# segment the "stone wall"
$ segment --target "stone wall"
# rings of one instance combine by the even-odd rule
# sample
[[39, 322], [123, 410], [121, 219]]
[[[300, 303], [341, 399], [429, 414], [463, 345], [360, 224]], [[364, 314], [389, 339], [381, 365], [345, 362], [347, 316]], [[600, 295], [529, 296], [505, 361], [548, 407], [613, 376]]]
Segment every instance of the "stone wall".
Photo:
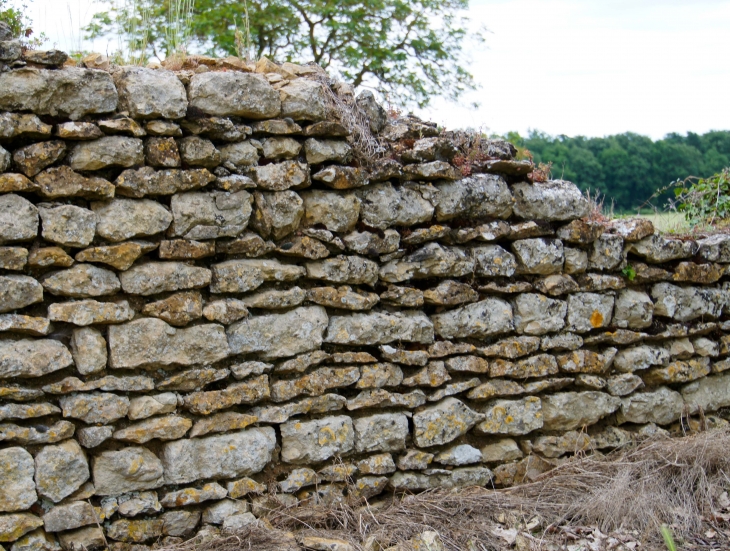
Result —
[[[591, 206], [574, 185], [565, 181], [531, 182], [531, 163], [514, 160], [510, 144], [485, 140], [465, 146], [465, 138], [410, 117], [389, 120], [368, 93], [354, 100], [347, 86], [337, 85], [337, 94], [361, 115], [344, 117], [332, 107], [325, 76], [318, 67], [201, 59], [182, 71], [108, 67], [100, 57], [87, 63], [107, 70], [70, 67], [62, 54], [30, 52], [21, 60], [19, 50], [0, 74], [0, 540], [11, 551], [104, 547], [106, 538], [115, 549], [187, 538], [198, 531], [236, 530], [278, 504], [376, 497], [384, 492], [470, 485], [508, 486], [543, 472], [563, 456], [586, 448], [607, 451], [642, 436], [675, 429], [680, 416], [704, 412], [707, 424], [726, 424], [715, 412], [730, 405], [730, 321], [730, 236], [716, 236], [697, 241], [663, 238], [647, 220], [590, 221]], [[366, 116], [383, 149], [371, 164], [359, 155], [348, 122]]]

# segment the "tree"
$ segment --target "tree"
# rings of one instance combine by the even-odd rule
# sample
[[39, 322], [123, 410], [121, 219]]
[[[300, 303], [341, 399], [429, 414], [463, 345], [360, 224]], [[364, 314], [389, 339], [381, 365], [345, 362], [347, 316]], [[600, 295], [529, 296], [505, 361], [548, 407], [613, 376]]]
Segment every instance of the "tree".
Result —
[[[252, 54], [257, 60], [262, 54], [277, 61], [314, 62], [356, 86], [372, 87], [381, 92], [390, 102], [401, 105], [416, 104], [424, 107], [435, 94], [456, 100], [464, 91], [477, 88], [465, 64], [463, 45], [465, 40], [483, 41], [482, 33], [469, 33], [466, 27], [465, 13], [469, 0], [249, 0], [195, 0], [190, 21], [190, 38], [187, 51], [219, 56], [241, 54], [241, 38], [246, 43], [244, 29], [249, 29]], [[148, 43], [150, 50], [170, 55], [174, 49], [165, 31], [169, 24], [169, 16], [183, 0], [139, 0], [120, 8], [114, 0], [100, 0], [110, 5], [110, 9], [96, 15], [87, 30], [89, 39], [124, 30], [128, 40], [139, 44]], [[134, 27], [134, 36], [128, 36]]]
[[[682, 180], [690, 176], [699, 176], [721, 172], [723, 168], [730, 166], [730, 131], [714, 131], [701, 135], [690, 133], [686, 136], [674, 133], [661, 140], [653, 141], [647, 137], [632, 133], [596, 138], [558, 136], [554, 137], [541, 132], [533, 131], [525, 138], [516, 133], [511, 133], [506, 137], [522, 150], [527, 149], [533, 155], [535, 163], [552, 163], [552, 177], [562, 177], [575, 182], [581, 189], [597, 191], [605, 195], [607, 204], [613, 204], [618, 212], [633, 211], [646, 205], [646, 201], [678, 179]], [[651, 201], [654, 205], [661, 206], [673, 195], [668, 190]]]

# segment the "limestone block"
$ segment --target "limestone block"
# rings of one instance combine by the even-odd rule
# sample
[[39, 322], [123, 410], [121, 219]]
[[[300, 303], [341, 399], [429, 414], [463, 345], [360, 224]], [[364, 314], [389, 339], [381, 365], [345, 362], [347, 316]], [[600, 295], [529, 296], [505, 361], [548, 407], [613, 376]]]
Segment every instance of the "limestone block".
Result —
[[109, 426], [103, 426], [99, 427], [93, 426], [88, 427], [82, 427], [77, 431], [76, 436], [80, 444], [85, 448], [94, 448], [100, 445], [107, 440], [112, 437], [113, 428]]
[[46, 169], [35, 177], [35, 182], [38, 186], [38, 194], [47, 199], [54, 199], [66, 197], [81, 197], [90, 199], [103, 200], [114, 197], [115, 187], [111, 182], [99, 177], [84, 177], [65, 165]]
[[514, 241], [512, 244], [512, 249], [518, 261], [519, 269], [522, 273], [529, 274], [549, 275], [562, 271], [564, 260], [564, 254], [562, 242], [555, 239], [536, 238]]
[[208, 506], [203, 510], [202, 521], [207, 524], [220, 525], [228, 518], [237, 515], [243, 514], [249, 511], [250, 507], [248, 501], [229, 499], [225, 499]]
[[227, 329], [228, 339], [232, 353], [237, 354], [258, 352], [262, 359], [268, 359], [292, 356], [317, 349], [322, 345], [323, 335], [328, 323], [328, 317], [325, 309], [319, 306], [297, 308], [286, 313], [255, 316], [233, 324]]
[[131, 320], [134, 316], [134, 312], [125, 299], [118, 302], [100, 302], [95, 300], [87, 299], [74, 301], [56, 303], [49, 305], [48, 316], [50, 320], [70, 323], [79, 326], [86, 326], [94, 324], [101, 324], [120, 323]]
[[662, 237], [660, 234], [654, 234], [632, 244], [629, 248], [629, 252], [641, 257], [651, 263], [660, 263], [692, 257], [697, 251], [699, 247], [697, 243], [693, 241], [687, 241]]
[[677, 420], [682, 414], [684, 407], [684, 402], [681, 394], [663, 386], [654, 390], [635, 393], [620, 400], [620, 409], [618, 416], [619, 423], [629, 422], [634, 423], [654, 423], [665, 425]]
[[705, 412], [713, 412], [719, 409], [730, 405], [730, 374], [722, 374], [704, 378], [686, 385], [681, 390], [682, 396], [690, 411], [690, 413], [695, 414], [701, 409]]
[[141, 139], [118, 136], [107, 136], [94, 141], [82, 142], [74, 146], [68, 154], [67, 160], [72, 170], [79, 171], [92, 171], [115, 167], [128, 168], [143, 165], [144, 161], [143, 143]]
[[132, 119], [152, 119], [156, 118], [171, 119], [179, 119], [185, 117], [188, 105], [185, 88], [172, 71], [127, 66], [114, 73], [114, 80], [119, 96], [119, 110], [127, 111]]
[[165, 482], [163, 476], [163, 466], [159, 459], [151, 451], [141, 447], [126, 447], [116, 451], [105, 451], [96, 456], [93, 466], [93, 478], [96, 496], [113, 496], [135, 491], [152, 489], [162, 486]]
[[220, 152], [213, 144], [210, 140], [204, 139], [197, 136], [188, 136], [178, 141], [178, 148], [184, 166], [196, 166], [203, 167], [207, 169], [213, 169], [221, 163], [221, 156]]
[[613, 363], [614, 367], [619, 371], [628, 373], [630, 372], [647, 369], [652, 366], [663, 365], [669, 361], [670, 357], [669, 351], [663, 347], [644, 345], [640, 345], [620, 350], [617, 354]]
[[320, 190], [314, 190], [301, 193], [301, 197], [304, 203], [304, 213], [303, 224], [307, 226], [322, 224], [327, 229], [334, 232], [348, 232], [354, 229], [360, 213], [360, 200], [355, 193], [344, 193]]
[[66, 146], [65, 142], [58, 140], [43, 142], [28, 145], [15, 150], [13, 154], [13, 159], [15, 166], [30, 179], [44, 169], [60, 160], [66, 154]]
[[31, 203], [25, 199], [15, 194], [10, 193], [0, 196], [0, 243], [5, 243], [35, 239], [38, 234], [38, 226], [39, 222], [38, 209]]
[[516, 272], [517, 264], [515, 257], [498, 245], [485, 245], [472, 248], [471, 253], [475, 259], [475, 263], [476, 273], [482, 276], [495, 277], [499, 276], [510, 277]]
[[91, 327], [84, 327], [73, 330], [71, 341], [71, 350], [74, 363], [78, 371], [83, 375], [94, 373], [104, 370], [107, 364], [107, 350], [106, 341], [99, 330]]
[[144, 419], [155, 415], [175, 412], [177, 405], [177, 397], [173, 391], [156, 395], [131, 398], [128, 413], [128, 417], [132, 420]]
[[299, 162], [295, 160], [288, 160], [277, 163], [273, 163], [262, 166], [253, 167], [253, 175], [259, 189], [271, 191], [282, 191], [292, 189], [300, 189], [308, 187], [311, 185], [309, 166], [305, 163]]
[[100, 521], [91, 504], [84, 501], [74, 501], [70, 503], [56, 506], [51, 509], [43, 516], [44, 528], [46, 532], [59, 532], [78, 528], [89, 525], [95, 525]]
[[0, 542], [12, 542], [17, 540], [28, 533], [43, 525], [42, 519], [30, 513], [15, 513], [13, 514], [0, 515]]
[[51, 273], [43, 277], [41, 282], [44, 288], [53, 295], [77, 298], [86, 298], [102, 296], [113, 294], [119, 291], [121, 287], [119, 280], [114, 272], [88, 264], [77, 264], [71, 268]]
[[147, 520], [133, 520], [121, 519], [115, 521], [110, 524], [106, 531], [109, 538], [115, 540], [130, 543], [143, 543], [162, 537], [162, 532], [163, 522], [161, 519]]
[[136, 237], [152, 236], [167, 230], [173, 219], [172, 214], [163, 206], [155, 201], [144, 199], [139, 200], [118, 198], [110, 201], [91, 203], [91, 209], [98, 215], [97, 231], [98, 235], [112, 242], [117, 242]]
[[654, 315], [669, 317], [682, 322], [690, 321], [704, 316], [715, 318], [720, 315], [727, 299], [723, 298], [721, 290], [711, 287], [702, 288], [696, 287], [681, 287], [667, 283], [658, 283], [651, 288], [651, 295], [654, 301]]
[[239, 293], [249, 291], [257, 288], [266, 281], [287, 282], [295, 281], [306, 274], [305, 268], [292, 264], [283, 263], [274, 259], [245, 259], [241, 260], [229, 260], [212, 266], [212, 276], [211, 293]]
[[47, 339], [23, 339], [15, 341], [4, 340], [0, 342], [0, 379], [38, 377], [69, 367], [73, 362], [72, 356], [66, 347], [59, 341]]
[[323, 168], [311, 176], [315, 181], [319, 181], [328, 187], [335, 189], [352, 189], [362, 187], [368, 184], [367, 172], [360, 168], [330, 165]]
[[604, 327], [608, 327], [611, 323], [614, 306], [614, 297], [610, 295], [591, 293], [576, 293], [568, 297], [568, 302], [567, 321], [569, 330], [575, 331], [581, 333]]
[[481, 451], [482, 457], [482, 461], [486, 463], [501, 463], [521, 459], [523, 455], [517, 443], [512, 438], [501, 438], [483, 447]]
[[43, 298], [43, 287], [32, 277], [20, 275], [0, 275], [0, 312], [6, 312], [22, 308], [38, 302], [42, 302]]
[[278, 92], [271, 87], [262, 75], [230, 71], [228, 72], [209, 72], [196, 74], [191, 78], [188, 93], [190, 107], [210, 115], [225, 117], [234, 116], [257, 120], [275, 118], [281, 113], [281, 100]]
[[299, 226], [304, 215], [304, 203], [300, 196], [292, 191], [280, 191], [271, 193], [254, 192], [255, 207], [251, 221], [251, 225], [265, 238], [272, 237], [279, 240], [295, 231]]
[[607, 234], [603, 234], [593, 243], [589, 259], [589, 268], [595, 270], [612, 270], [618, 268], [623, 260], [623, 252], [624, 242], [622, 237], [615, 235]]
[[367, 284], [372, 286], [377, 282], [378, 274], [378, 266], [376, 262], [358, 256], [340, 255], [337, 257], [306, 263], [307, 277], [311, 279], [323, 280], [331, 283], [348, 284]]
[[621, 399], [601, 392], [591, 391], [571, 392], [558, 393], [542, 397], [543, 429], [548, 430], [575, 430], [587, 425], [594, 424], [607, 415], [617, 410], [621, 405]]
[[523, 219], [532, 220], [564, 221], [582, 218], [590, 213], [590, 205], [588, 201], [574, 184], [561, 180], [553, 180], [546, 182], [524, 183], [515, 184], [511, 189], [515, 200], [514, 211], [517, 216]]
[[124, 396], [120, 396], [110, 393], [92, 392], [90, 393], [82, 393], [64, 396], [60, 398], [59, 403], [63, 411], [63, 417], [80, 419], [89, 424], [105, 424], [113, 422], [127, 415], [129, 407], [129, 399]]
[[307, 162], [312, 165], [316, 165], [329, 161], [341, 164], [347, 164], [352, 154], [352, 149], [345, 141], [337, 140], [327, 140], [310, 138], [305, 141], [304, 146]]
[[434, 405], [421, 408], [413, 414], [413, 424], [414, 428], [413, 439], [417, 447], [427, 447], [445, 444], [452, 441], [470, 430], [483, 416], [473, 411], [462, 402], [455, 398], [449, 397]]
[[482, 301], [463, 306], [431, 317], [436, 334], [447, 339], [490, 336], [508, 332], [513, 329], [513, 314], [511, 305], [503, 300], [495, 298], [488, 298]]
[[202, 298], [200, 292], [194, 291], [188, 291], [174, 294], [165, 299], [147, 304], [142, 310], [142, 314], [148, 315], [162, 319], [168, 323], [177, 327], [182, 327], [193, 321], [202, 317]]
[[275, 431], [270, 427], [263, 427], [217, 436], [173, 441], [165, 444], [162, 453], [162, 459], [166, 484], [182, 484], [201, 479], [232, 478], [253, 474], [262, 470], [271, 459], [276, 443]]
[[25, 68], [3, 73], [0, 77], [0, 111], [30, 111], [38, 115], [50, 115], [56, 117], [66, 117], [72, 120], [77, 120], [89, 115], [115, 112], [118, 102], [118, 95], [111, 76], [104, 71], [67, 67], [60, 71], [43, 69]]
[[362, 313], [331, 317], [324, 342], [336, 344], [359, 345], [371, 345], [386, 344], [398, 341], [406, 342], [431, 343], [434, 338], [434, 324], [420, 311], [401, 311], [399, 312], [384, 312]]
[[395, 187], [390, 183], [383, 183], [363, 188], [359, 193], [362, 201], [361, 208], [361, 220], [368, 226], [384, 230], [392, 226], [409, 226], [430, 221], [434, 213], [434, 203], [437, 190], [431, 186], [425, 185], [407, 184], [400, 187]]
[[147, 296], [160, 293], [205, 287], [210, 284], [212, 275], [210, 269], [194, 266], [181, 262], [167, 261], [165, 262], [148, 262], [135, 266], [120, 274], [121, 286], [126, 293]]
[[0, 450], [0, 512], [11, 512], [27, 510], [36, 502], [37, 497], [34, 479], [35, 468], [33, 458], [28, 451], [19, 447], [12, 447]]
[[102, 529], [97, 526], [89, 526], [79, 529], [61, 533], [58, 536], [59, 542], [65, 551], [73, 551], [86, 550], [90, 551], [101, 550], [107, 547], [107, 542]]
[[212, 500], [222, 500], [228, 495], [228, 491], [218, 483], [212, 482], [204, 485], [200, 488], [187, 488], [169, 492], [160, 500], [161, 505], [167, 508], [180, 507]]
[[[215, 176], [205, 168], [182, 170], [175, 169], [157, 170], [151, 167], [144, 167], [137, 169], [130, 169], [123, 171], [115, 181], [115, 190], [117, 195], [136, 198], [159, 195], [172, 195], [177, 193], [195, 190], [206, 186], [211, 182], [215, 180]], [[178, 147], [170, 145], [166, 148], [172, 153], [178, 154]], [[179, 165], [178, 159], [174, 167]]]
[[45, 447], [35, 456], [35, 480], [38, 493], [56, 503], [75, 492], [89, 477], [89, 467], [84, 452], [75, 440], [68, 440], [60, 444]]
[[288, 117], [296, 121], [320, 121], [326, 118], [326, 98], [322, 84], [313, 80], [297, 79], [279, 89], [281, 101], [281, 118]]
[[512, 213], [514, 199], [503, 177], [487, 174], [476, 174], [459, 181], [440, 183], [438, 187], [439, 193], [436, 204], [436, 219], [440, 222], [457, 218], [493, 218], [508, 219]]
[[249, 166], [254, 166], [258, 164], [259, 157], [257, 149], [249, 141], [245, 141], [225, 145], [220, 147], [221, 161], [225, 166], [230, 168], [234, 167], [238, 169]]
[[299, 421], [289, 422], [281, 425], [282, 446], [281, 457], [285, 463], [315, 463], [324, 461], [335, 455], [343, 455], [353, 450], [355, 435], [352, 420], [349, 416], [338, 416], [303, 422]]
[[496, 400], [488, 403], [483, 409], [485, 420], [479, 423], [475, 429], [478, 433], [487, 434], [523, 435], [542, 428], [543, 424], [542, 404], [540, 398], [533, 396], [518, 400]]
[[436, 277], [460, 277], [475, 272], [475, 262], [465, 249], [458, 247], [445, 247], [435, 243], [429, 243], [400, 260], [394, 260], [382, 266], [379, 271], [379, 277], [385, 281], [395, 283], [413, 279], [418, 279]]
[[356, 451], [360, 453], [377, 451], [394, 452], [404, 450], [409, 432], [407, 417], [401, 413], [384, 413], [356, 419], [354, 423]]
[[723, 234], [719, 234], [698, 241], [699, 249], [699, 256], [703, 259], [712, 262], [730, 263], [730, 237]]
[[169, 415], [170, 416], [156, 417], [133, 424], [126, 427], [113, 433], [113, 437], [117, 440], [139, 444], [145, 443], [153, 439], [165, 440], [176, 440], [184, 437], [187, 432], [192, 426], [193, 422], [191, 420], [181, 416]]
[[175, 329], [162, 320], [153, 318], [143, 318], [124, 324], [110, 327], [108, 333], [109, 353], [109, 365], [113, 368], [131, 368], [160, 366], [189, 365], [212, 363], [227, 357], [230, 352], [223, 326], [215, 324], [204, 324], [182, 329]]
[[552, 299], [540, 294], [525, 293], [517, 296], [513, 302], [515, 330], [519, 333], [525, 333], [531, 335], [541, 335], [561, 330], [565, 325], [565, 319], [568, 308], [566, 301]]
[[613, 319], [613, 323], [619, 328], [640, 329], [649, 327], [652, 323], [654, 309], [654, 305], [649, 296], [643, 292], [630, 289], [620, 290], [616, 298]]

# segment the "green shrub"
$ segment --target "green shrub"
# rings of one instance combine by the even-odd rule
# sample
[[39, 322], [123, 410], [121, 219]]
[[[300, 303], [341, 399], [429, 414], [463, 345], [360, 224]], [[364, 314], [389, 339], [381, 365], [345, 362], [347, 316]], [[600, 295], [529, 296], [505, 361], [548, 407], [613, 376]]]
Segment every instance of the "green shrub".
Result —
[[682, 212], [692, 227], [701, 226], [719, 226], [726, 225], [730, 220], [730, 168], [726, 168], [719, 173], [707, 178], [701, 178], [691, 177], [684, 180], [675, 182], [675, 193], [677, 209]]

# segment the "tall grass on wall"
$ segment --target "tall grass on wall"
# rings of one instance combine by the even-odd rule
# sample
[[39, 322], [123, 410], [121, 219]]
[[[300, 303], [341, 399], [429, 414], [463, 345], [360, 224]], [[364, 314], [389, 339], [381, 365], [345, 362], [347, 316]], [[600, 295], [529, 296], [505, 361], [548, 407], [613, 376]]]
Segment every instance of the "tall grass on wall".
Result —
[[193, 14], [195, 4], [195, 0], [169, 0], [168, 21], [166, 32], [166, 40], [168, 49], [167, 56], [185, 56], [191, 33]]

